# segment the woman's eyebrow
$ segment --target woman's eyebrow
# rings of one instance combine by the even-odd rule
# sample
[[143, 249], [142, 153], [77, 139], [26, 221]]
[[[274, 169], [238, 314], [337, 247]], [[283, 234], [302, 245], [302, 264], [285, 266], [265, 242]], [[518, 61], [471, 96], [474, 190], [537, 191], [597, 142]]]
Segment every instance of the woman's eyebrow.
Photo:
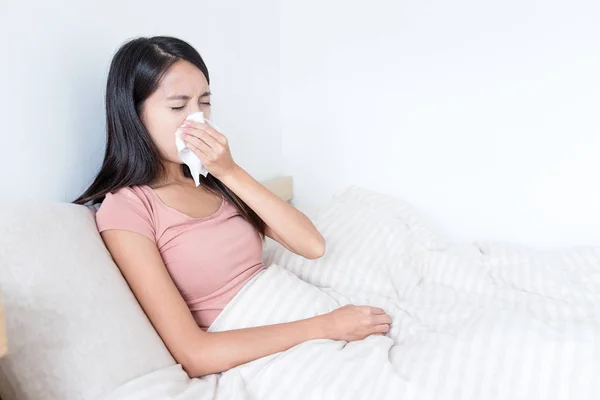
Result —
[[[187, 100], [191, 99], [191, 97], [187, 95], [183, 95], [181, 94], [179, 95], [174, 95], [167, 97], [167, 100]], [[211, 95], [213, 94], [209, 91], [205, 91], [200, 97], [206, 97]]]

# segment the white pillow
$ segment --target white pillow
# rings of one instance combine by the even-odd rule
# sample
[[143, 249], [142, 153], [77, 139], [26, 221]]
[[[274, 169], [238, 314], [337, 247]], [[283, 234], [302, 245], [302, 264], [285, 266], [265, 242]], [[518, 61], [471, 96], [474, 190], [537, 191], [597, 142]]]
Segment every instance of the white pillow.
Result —
[[8, 353], [0, 362], [0, 396], [5, 400], [80, 399], [95, 399], [132, 379], [176, 363], [137, 302], [98, 234], [93, 211], [84, 206], [61, 203], [54, 204], [6, 205], [0, 208], [0, 282], [7, 321]]

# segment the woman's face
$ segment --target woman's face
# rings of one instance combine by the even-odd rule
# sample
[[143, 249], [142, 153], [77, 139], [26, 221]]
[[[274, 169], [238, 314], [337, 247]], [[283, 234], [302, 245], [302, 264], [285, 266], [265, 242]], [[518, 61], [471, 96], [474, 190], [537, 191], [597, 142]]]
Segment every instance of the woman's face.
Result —
[[142, 114], [140, 118], [165, 160], [177, 163], [181, 163], [178, 157], [175, 141], [175, 132], [183, 123], [188, 115], [194, 112], [202, 111], [205, 118], [210, 120], [210, 89], [204, 74], [190, 62], [183, 60], [178, 60], [167, 71], [155, 92], [147, 98], [142, 108]]

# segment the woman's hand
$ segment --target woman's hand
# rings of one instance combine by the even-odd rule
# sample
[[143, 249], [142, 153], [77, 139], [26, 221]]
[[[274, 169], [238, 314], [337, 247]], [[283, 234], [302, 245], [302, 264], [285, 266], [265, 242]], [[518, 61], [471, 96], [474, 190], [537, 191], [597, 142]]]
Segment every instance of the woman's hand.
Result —
[[219, 179], [231, 173], [238, 165], [233, 161], [229, 147], [227, 138], [221, 133], [207, 124], [191, 120], [186, 120], [182, 126], [181, 138], [189, 149], [196, 154], [201, 161], [204, 167], [214, 176]]
[[379, 334], [383, 335], [389, 331], [392, 320], [390, 316], [381, 308], [365, 306], [346, 305], [322, 316], [326, 319], [326, 329], [329, 338], [336, 340], [352, 341], [361, 340], [372, 334]]

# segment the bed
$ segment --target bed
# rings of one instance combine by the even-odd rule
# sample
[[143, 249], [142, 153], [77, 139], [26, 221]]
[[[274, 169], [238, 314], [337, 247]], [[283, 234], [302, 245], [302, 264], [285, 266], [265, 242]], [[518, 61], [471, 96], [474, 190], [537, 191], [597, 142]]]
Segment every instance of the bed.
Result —
[[[125, 298], [130, 299], [126, 288], [111, 292], [118, 297], [119, 317], [133, 333], [105, 332], [104, 342], [113, 344], [100, 353], [98, 342], [79, 348], [88, 361], [93, 356], [102, 364], [94, 372], [111, 370], [109, 379], [97, 374], [95, 380], [85, 377], [77, 392], [85, 394], [78, 398], [100, 398], [108, 400], [177, 399], [470, 399], [600, 399], [599, 303], [600, 297], [600, 249], [590, 247], [537, 250], [513, 244], [487, 242], [455, 243], [429, 227], [414, 207], [400, 199], [353, 185], [336, 194], [329, 203], [319, 208], [295, 205], [311, 217], [328, 242], [325, 256], [317, 260], [305, 260], [268, 239], [263, 259], [269, 268], [243, 288], [208, 329], [218, 331], [295, 320], [325, 313], [345, 304], [367, 304], [383, 308], [394, 318], [388, 334], [350, 343], [322, 339], [305, 342], [288, 350], [256, 360], [225, 372], [191, 380], [166, 352], [135, 306], [123, 307]], [[292, 180], [288, 177], [264, 183], [284, 200], [293, 202]], [[15, 325], [10, 316], [12, 296], [7, 303], [9, 337]], [[106, 272], [106, 259], [100, 268], [87, 268], [99, 277]], [[86, 360], [71, 359], [68, 368], [73, 371]], [[81, 310], [74, 308], [69, 317], [77, 318]]]
[[[345, 304], [367, 304], [383, 308], [394, 317], [391, 331], [384, 337], [373, 336], [356, 343], [316, 340], [235, 368], [217, 377], [203, 377], [197, 387], [203, 398], [278, 399], [531, 399], [600, 399], [596, 377], [600, 375], [598, 308], [600, 292], [600, 250], [592, 248], [566, 249], [543, 252], [504, 243], [455, 244], [427, 227], [414, 208], [398, 199], [352, 185], [323, 208], [306, 207], [304, 211], [311, 216], [328, 241], [326, 256], [318, 260], [306, 260], [271, 242], [266, 251], [266, 264], [270, 266], [258, 282], [253, 282], [232, 301], [211, 327], [211, 331], [227, 330], [296, 320], [327, 312]], [[139, 390], [133, 385], [110, 399], [133, 398]], [[165, 370], [137, 382], [142, 387], [149, 387]], [[179, 372], [178, 366], [168, 372]]]

